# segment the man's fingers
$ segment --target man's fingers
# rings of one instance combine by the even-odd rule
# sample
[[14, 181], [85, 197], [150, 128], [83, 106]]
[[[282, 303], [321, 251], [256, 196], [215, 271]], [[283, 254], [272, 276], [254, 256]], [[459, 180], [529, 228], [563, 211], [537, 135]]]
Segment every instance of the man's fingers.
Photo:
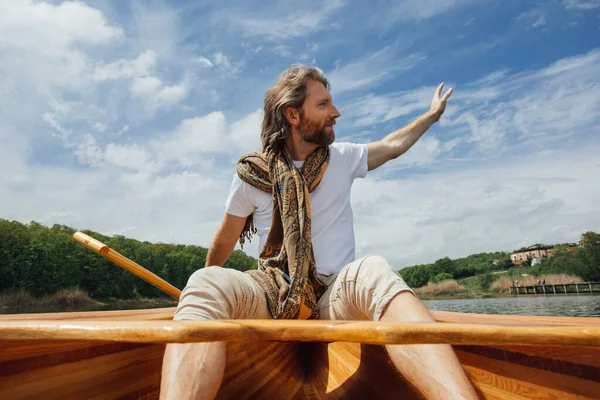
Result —
[[443, 88], [444, 84], [443, 81], [438, 87], [436, 91], [436, 97], [439, 98], [440, 98]]
[[443, 97], [441, 101], [443, 102], [447, 101], [447, 100], [451, 95], [453, 92], [453, 88], [450, 88]]

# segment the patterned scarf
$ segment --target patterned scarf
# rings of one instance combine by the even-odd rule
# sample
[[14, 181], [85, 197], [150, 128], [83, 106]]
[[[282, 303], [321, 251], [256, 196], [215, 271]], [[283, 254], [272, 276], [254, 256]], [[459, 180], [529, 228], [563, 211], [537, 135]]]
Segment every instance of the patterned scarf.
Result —
[[[322, 146], [312, 153], [304, 163], [300, 172], [294, 165], [289, 151], [285, 147], [282, 151], [268, 150], [266, 154], [250, 153], [241, 157], [237, 165], [237, 172], [240, 179], [273, 196], [273, 211], [271, 225], [267, 239], [258, 259], [259, 269], [248, 272], [261, 286], [265, 291], [272, 316], [276, 319], [299, 319], [318, 318], [317, 301], [325, 290], [325, 285], [319, 280], [316, 269], [311, 237], [311, 217], [310, 194], [319, 184], [329, 163], [329, 146]], [[240, 245], [256, 231], [253, 225], [253, 215], [251, 214], [240, 237]]]

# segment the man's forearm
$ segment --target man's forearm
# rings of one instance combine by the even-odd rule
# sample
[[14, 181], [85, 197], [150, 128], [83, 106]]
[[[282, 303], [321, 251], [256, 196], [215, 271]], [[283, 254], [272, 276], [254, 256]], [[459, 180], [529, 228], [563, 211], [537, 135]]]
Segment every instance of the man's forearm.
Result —
[[218, 241], [214, 241], [208, 251], [205, 266], [222, 266], [227, 260], [233, 251], [233, 247], [224, 243]]
[[436, 91], [431, 104], [430, 110], [413, 121], [409, 124], [389, 134], [381, 140], [374, 142], [368, 144], [368, 170], [370, 171], [377, 168], [389, 161], [398, 157], [408, 151], [433, 124], [440, 119], [445, 110], [447, 100], [453, 92], [450, 88], [442, 98], [441, 93], [444, 87], [443, 82]]
[[393, 159], [403, 154], [415, 144], [420, 138], [435, 122], [439, 120], [440, 116], [430, 110], [420, 116], [409, 124], [387, 135], [382, 141], [385, 142], [391, 146], [393, 150]]

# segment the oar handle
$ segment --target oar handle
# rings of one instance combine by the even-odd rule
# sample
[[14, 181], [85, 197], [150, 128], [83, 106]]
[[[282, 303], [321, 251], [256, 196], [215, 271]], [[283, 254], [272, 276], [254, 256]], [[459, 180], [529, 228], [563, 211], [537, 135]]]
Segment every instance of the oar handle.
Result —
[[339, 321], [255, 320], [181, 321], [130, 321], [38, 320], [18, 321], [3, 321], [0, 327], [0, 340], [85, 340], [144, 343], [191, 343], [223, 341], [249, 341], [256, 340], [279, 341], [326, 342], [342, 341], [377, 345], [408, 344], [500, 345], [514, 345], [600, 347], [600, 326], [508, 326], [442, 323], [386, 323], [366, 321]]
[[73, 234], [73, 239], [123, 268], [163, 291], [176, 299], [180, 299], [181, 291], [163, 279], [131, 260], [112, 249], [108, 246], [93, 238], [81, 232], [77, 232]]

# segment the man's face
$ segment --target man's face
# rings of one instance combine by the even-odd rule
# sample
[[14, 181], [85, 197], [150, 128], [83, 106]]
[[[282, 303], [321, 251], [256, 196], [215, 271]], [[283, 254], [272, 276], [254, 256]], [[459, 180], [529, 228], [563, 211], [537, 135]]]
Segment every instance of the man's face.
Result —
[[302, 139], [307, 142], [318, 145], [328, 145], [334, 142], [335, 137], [334, 126], [340, 114], [336, 107], [333, 105], [331, 96], [323, 84], [312, 80], [308, 82], [308, 94], [303, 106], [303, 110], [300, 114], [298, 129]]

